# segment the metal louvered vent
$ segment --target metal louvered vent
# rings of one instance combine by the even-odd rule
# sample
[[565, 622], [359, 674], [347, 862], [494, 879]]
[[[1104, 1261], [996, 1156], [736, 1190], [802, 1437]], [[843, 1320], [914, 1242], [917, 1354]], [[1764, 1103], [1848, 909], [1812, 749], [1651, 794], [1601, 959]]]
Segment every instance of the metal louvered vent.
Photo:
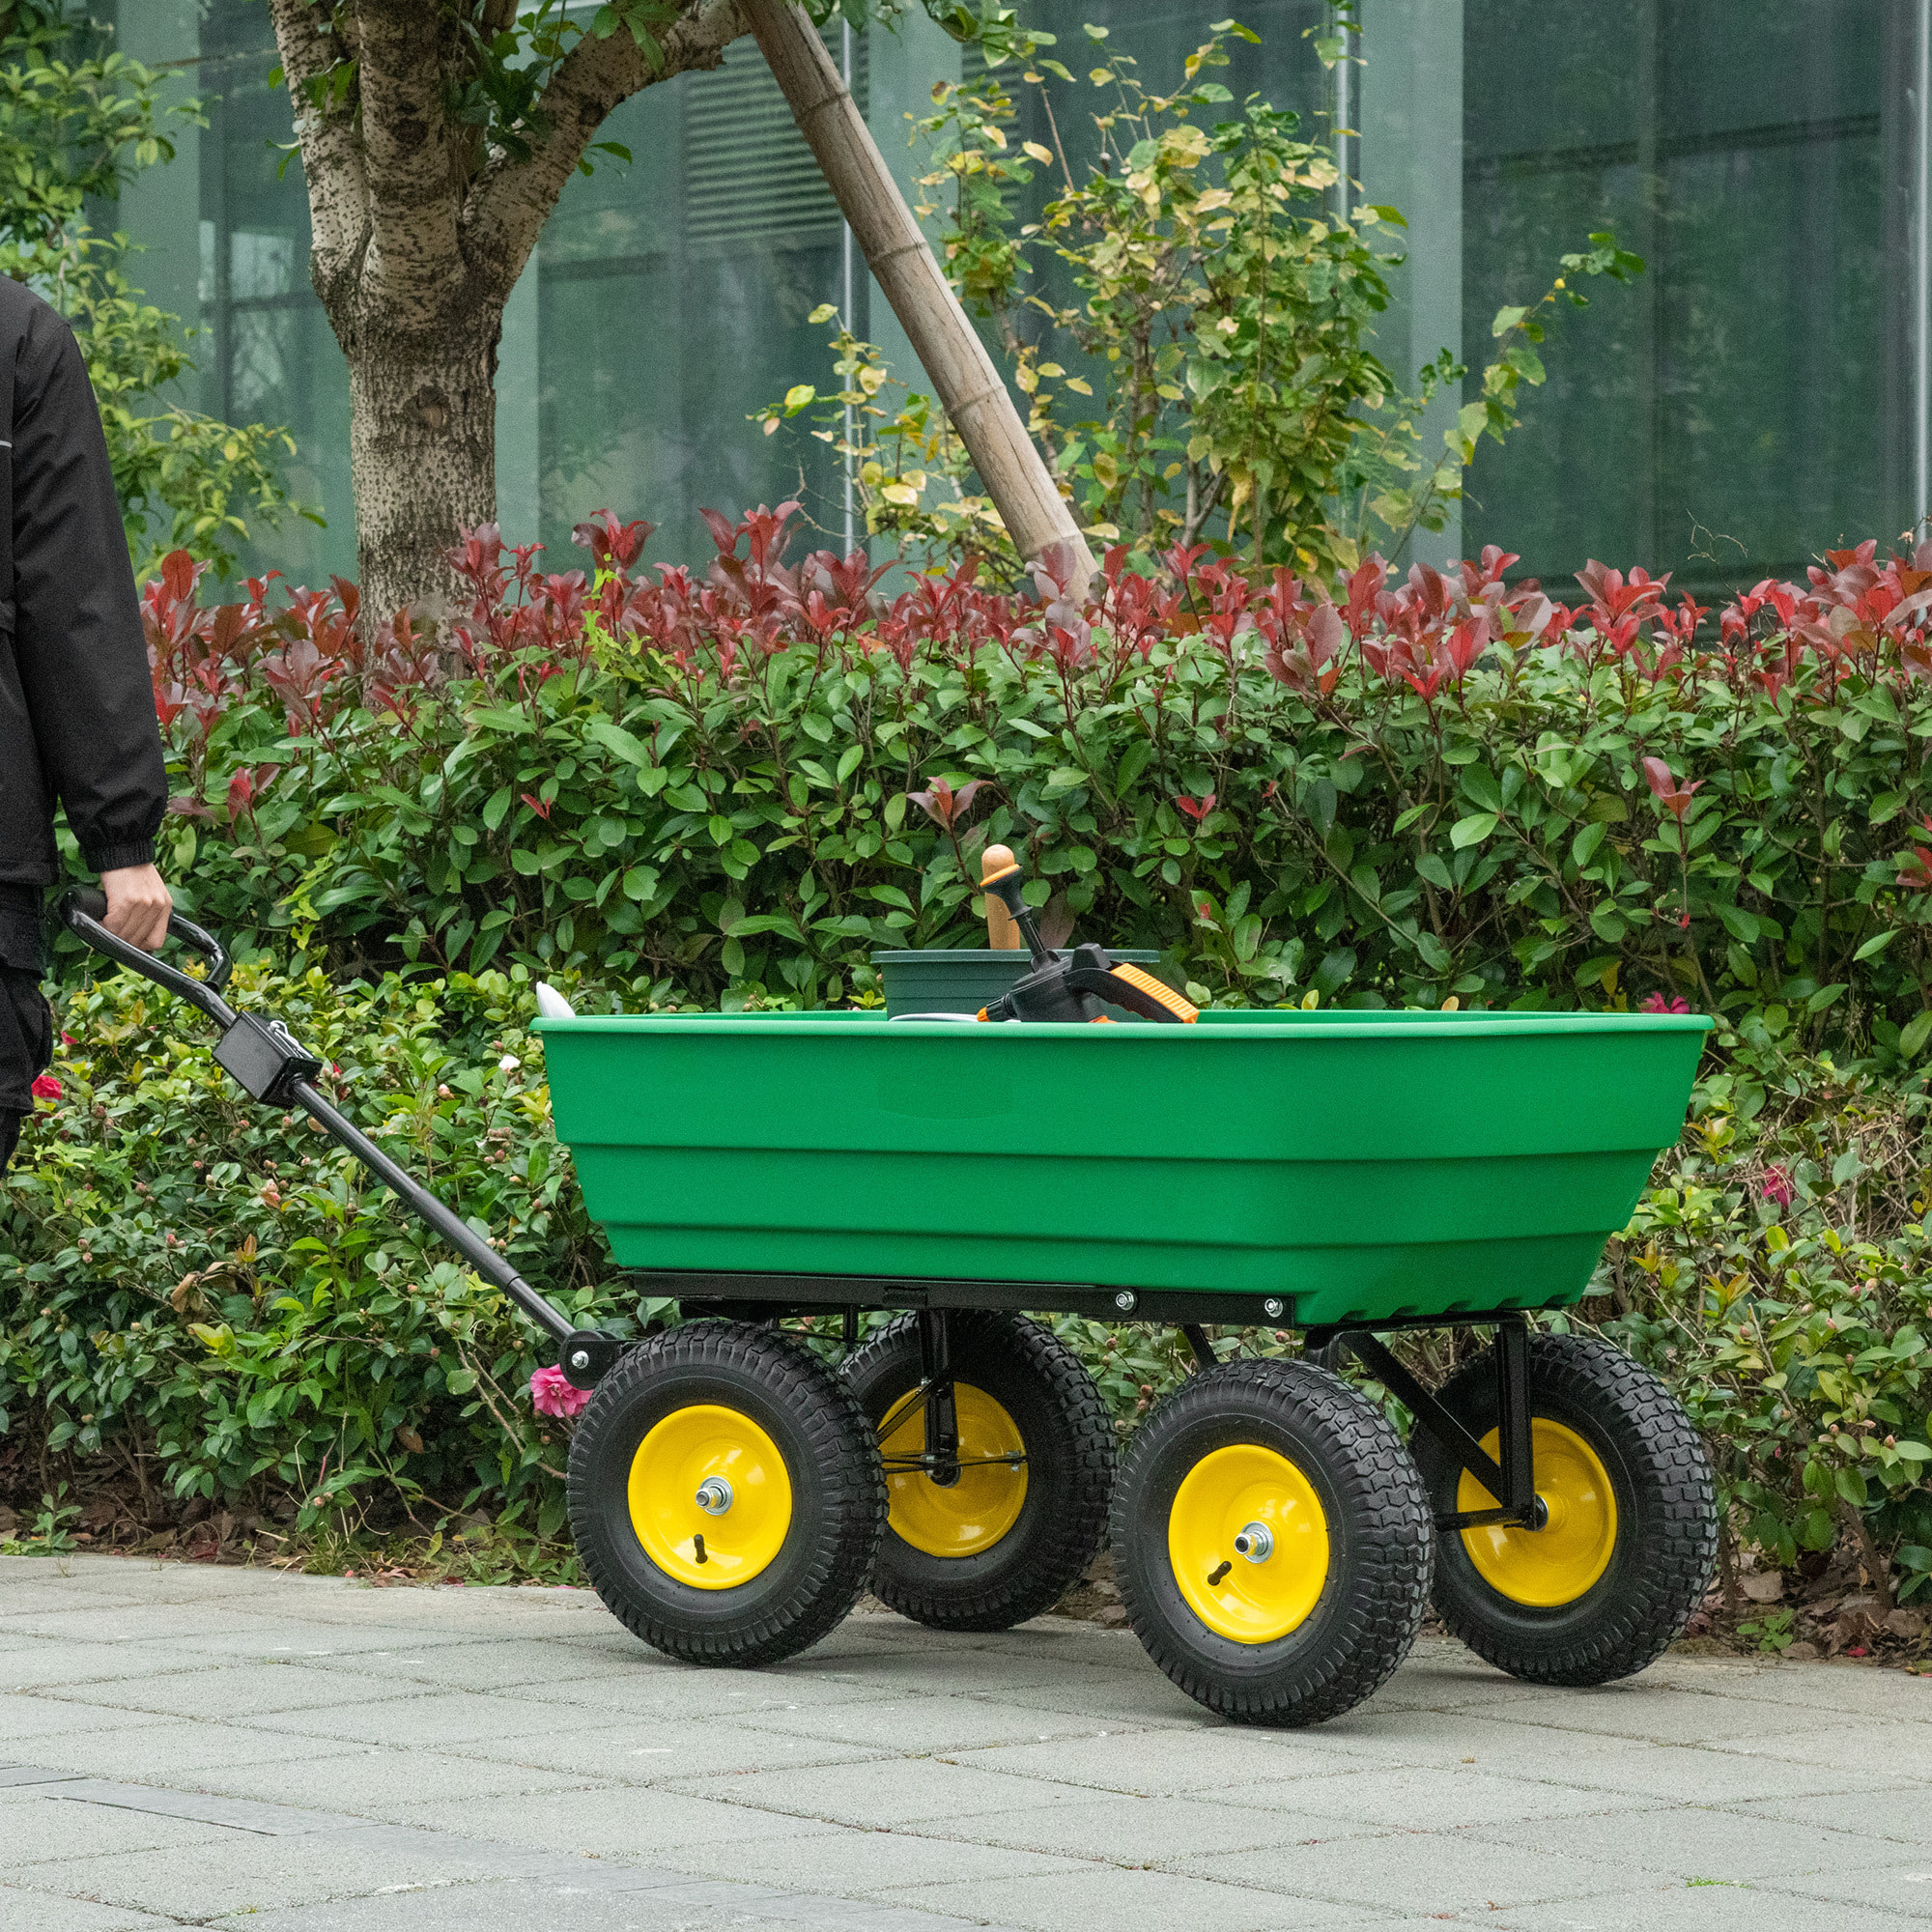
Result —
[[[790, 242], [817, 243], [836, 239], [841, 226], [840, 213], [775, 80], [751, 42], [734, 46], [724, 68], [683, 76], [687, 242], [694, 244]], [[866, 104], [866, 34], [854, 33], [851, 89], [863, 112]], [[840, 44], [835, 28], [827, 40], [837, 60]]]

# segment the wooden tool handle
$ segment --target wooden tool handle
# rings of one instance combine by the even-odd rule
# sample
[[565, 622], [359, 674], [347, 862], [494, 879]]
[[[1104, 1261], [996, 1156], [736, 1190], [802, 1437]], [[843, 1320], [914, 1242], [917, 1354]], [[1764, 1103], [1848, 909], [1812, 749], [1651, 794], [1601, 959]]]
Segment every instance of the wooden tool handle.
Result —
[[[1025, 942], [1010, 915], [996, 893], [986, 891], [984, 900], [988, 948], [997, 951], [1025, 950]], [[1016, 865], [1015, 855], [1009, 847], [996, 844], [987, 846], [982, 856], [982, 882]]]

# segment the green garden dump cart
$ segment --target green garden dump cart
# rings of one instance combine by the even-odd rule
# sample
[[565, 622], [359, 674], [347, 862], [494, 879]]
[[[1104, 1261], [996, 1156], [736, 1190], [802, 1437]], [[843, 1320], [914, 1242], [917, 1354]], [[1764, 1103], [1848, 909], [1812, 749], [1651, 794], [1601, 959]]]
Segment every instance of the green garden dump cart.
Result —
[[[557, 1341], [565, 1377], [591, 1394], [570, 1442], [569, 1515], [581, 1560], [608, 1606], [646, 1643], [694, 1664], [771, 1665], [827, 1634], [868, 1585], [893, 1609], [944, 1631], [997, 1632], [1049, 1610], [1108, 1540], [1131, 1626], [1159, 1667], [1202, 1705], [1234, 1720], [1298, 1725], [1340, 1715], [1370, 1694], [1403, 1661], [1430, 1597], [1448, 1627], [1497, 1667], [1542, 1684], [1595, 1685], [1641, 1670], [1680, 1633], [1707, 1589], [1718, 1535], [1713, 1477], [1694, 1427], [1658, 1379], [1601, 1339], [1529, 1330], [1528, 1313], [1575, 1305], [1681, 1123], [1708, 1021], [1695, 1015], [1328, 1010], [1205, 1011], [1186, 1024], [991, 1023], [849, 1012], [575, 1016], [548, 987], [540, 1021], [554, 1117], [592, 1212], [642, 1294], [675, 1299], [682, 1321], [633, 1343], [573, 1324], [311, 1086], [318, 1065], [276, 1024], [229, 1007], [219, 943], [180, 918], [172, 929], [209, 961], [199, 980], [136, 952], [98, 924], [99, 895], [72, 895], [66, 918], [88, 942], [193, 1002], [222, 1030], [216, 1058], [260, 1101], [308, 1113]], [[1039, 1314], [1176, 1326], [1198, 1369], [1145, 1418], [1117, 1461], [1115, 1428], [1088, 1373]], [[1488, 1328], [1492, 1344], [1432, 1392], [1378, 1338], [1406, 1326]], [[1218, 1359], [1209, 1327], [1301, 1330], [1303, 1359]], [[835, 1371], [781, 1322], [842, 1313], [847, 1352]], [[1350, 1352], [1411, 1417], [1408, 1435], [1336, 1369]]]

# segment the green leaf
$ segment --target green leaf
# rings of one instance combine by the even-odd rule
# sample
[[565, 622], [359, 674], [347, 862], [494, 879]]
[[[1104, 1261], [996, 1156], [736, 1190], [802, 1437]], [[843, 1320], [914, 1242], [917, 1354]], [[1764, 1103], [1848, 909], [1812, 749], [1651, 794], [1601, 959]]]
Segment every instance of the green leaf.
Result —
[[629, 731], [604, 718], [594, 717], [585, 722], [583, 728], [584, 734], [634, 766], [646, 769], [654, 763], [646, 747]]
[[1450, 832], [1450, 842], [1457, 850], [1464, 849], [1481, 843], [1492, 834], [1499, 820], [1499, 815], [1492, 810], [1470, 814], [1457, 821]]
[[1863, 943], [1854, 953], [1855, 962], [1863, 960], [1883, 952], [1897, 936], [1897, 928], [1891, 928], [1880, 933]]

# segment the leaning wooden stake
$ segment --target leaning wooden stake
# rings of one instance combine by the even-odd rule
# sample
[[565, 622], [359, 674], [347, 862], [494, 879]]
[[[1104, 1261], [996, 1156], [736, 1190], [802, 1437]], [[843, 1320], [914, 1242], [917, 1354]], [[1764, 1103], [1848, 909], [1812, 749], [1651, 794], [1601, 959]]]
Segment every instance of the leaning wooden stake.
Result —
[[948, 284], [835, 65], [803, 8], [787, 0], [740, 0], [740, 7], [881, 289], [894, 308], [1022, 557], [1032, 561], [1051, 545], [1064, 545], [1080, 581], [1071, 587], [1078, 596], [1094, 570], [1094, 558], [1040, 453], [1030, 438], [987, 352]]

